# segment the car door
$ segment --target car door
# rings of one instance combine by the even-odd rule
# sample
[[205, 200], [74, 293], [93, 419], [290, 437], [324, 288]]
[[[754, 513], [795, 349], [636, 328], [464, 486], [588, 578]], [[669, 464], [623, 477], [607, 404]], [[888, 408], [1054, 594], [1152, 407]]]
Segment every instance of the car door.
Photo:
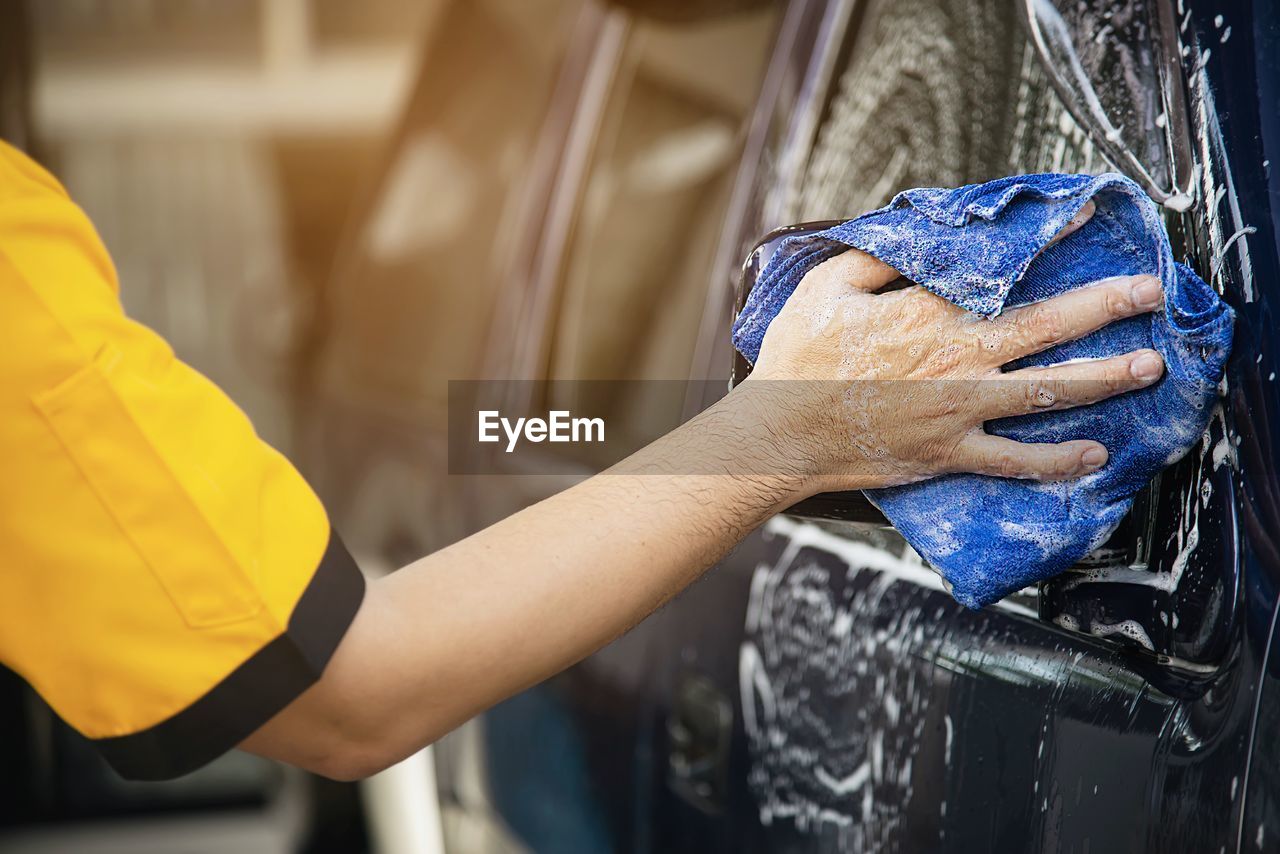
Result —
[[[604, 416], [613, 442], [635, 447], [679, 424], [700, 334], [707, 289], [747, 130], [781, 17], [777, 4], [708, 2], [657, 10], [641, 2], [594, 5], [605, 15], [581, 78], [580, 97], [541, 226], [530, 276], [495, 320], [485, 374], [504, 397], [500, 410], [534, 413], [556, 408]], [[495, 708], [483, 717], [482, 762], [488, 802], [532, 850], [650, 850], [647, 803], [654, 764], [646, 700], [650, 635], [641, 631], [622, 639], [570, 671]], [[533, 453], [485, 460], [467, 498], [473, 527], [517, 509], [604, 465], [588, 446], [538, 447]]]
[[[975, 614], [956, 605], [895, 532], [871, 525], [783, 516], [767, 524], [700, 585], [660, 616], [654, 659], [667, 695], [654, 706], [654, 733], [669, 763], [654, 818], [671, 850], [692, 850], [713, 840], [720, 850], [904, 850], [1233, 851], [1239, 836], [1258, 840], [1267, 812], [1245, 822], [1241, 811], [1258, 681], [1274, 609], [1275, 561], [1255, 560], [1244, 519], [1259, 510], [1245, 482], [1274, 483], [1271, 462], [1242, 463], [1237, 449], [1268, 434], [1270, 337], [1262, 269], [1275, 270], [1274, 222], [1259, 153], [1248, 135], [1274, 119], [1230, 93], [1258, 91], [1255, 33], [1274, 33], [1271, 13], [1242, 6], [1220, 16], [1177, 10], [1173, 4], [1073, 4], [1097, 12], [1086, 40], [1125, 39], [1135, 68], [1158, 68], [1172, 52], [1171, 79], [1184, 85], [1184, 113], [1158, 112], [1174, 104], [1158, 74], [1126, 92], [1101, 56], [1087, 74], [1106, 108], [1141, 115], [1144, 97], [1159, 107], [1119, 151], [1066, 104], [1074, 95], [1012, 3], [907, 2], [830, 4], [810, 54], [809, 74], [792, 99], [779, 96], [756, 162], [744, 165], [739, 226], [726, 229], [741, 258], [760, 234], [792, 221], [839, 218], [879, 205], [905, 186], [971, 183], [1014, 172], [1134, 170], [1120, 155], [1137, 150], [1152, 173], [1167, 167], [1167, 190], [1191, 174], [1193, 202], [1171, 197], [1168, 216], [1177, 254], [1187, 257], [1240, 311], [1245, 327], [1212, 422], [1197, 450], [1159, 477], [1120, 536], [1065, 576]], [[706, 618], [719, 610], [744, 614], [735, 674], [727, 658], [733, 617]], [[719, 732], [705, 725], [712, 696], [732, 705], [732, 721]], [[719, 319], [708, 324], [724, 341], [733, 303], [725, 269]], [[710, 349], [706, 373], [726, 372], [732, 356], [724, 343]], [[1150, 150], [1192, 154], [1194, 163], [1151, 162]], [[1240, 29], [1229, 60], [1212, 62]], [[717, 763], [689, 761], [715, 753]]]
[[[894, 531], [882, 524], [785, 514], [765, 524], [702, 581], [626, 637], [556, 679], [489, 712], [469, 747], [484, 804], [520, 845], [537, 850], [696, 851], [892, 851], [896, 850], [1217, 851], [1265, 828], [1275, 810], [1266, 772], [1247, 765], [1277, 586], [1275, 477], [1269, 453], [1274, 399], [1269, 313], [1277, 276], [1267, 158], [1262, 77], [1275, 21], [1245, 2], [1220, 11], [1187, 10], [1161, 0], [1108, 10], [1087, 1], [1067, 30], [1136, 62], [1133, 76], [1101, 74], [1115, 55], [1082, 53], [1085, 78], [1122, 134], [1101, 133], [1019, 3], [932, 0], [588, 4], [567, 48], [547, 115], [528, 144], [554, 154], [527, 167], [537, 191], [511, 234], [510, 293], [497, 300], [479, 375], [502, 381], [519, 406], [603, 405], [643, 441], [723, 394], [733, 360], [728, 340], [740, 262], [761, 235], [786, 223], [855, 215], [911, 185], [956, 185], [1015, 172], [1146, 170], [1190, 195], [1168, 209], [1175, 245], [1241, 312], [1241, 338], [1205, 442], [1159, 479], [1116, 539], [1064, 577], [976, 613], [962, 609]], [[601, 462], [587, 454], [537, 458], [530, 469], [469, 480], [445, 503], [463, 517], [454, 531], [472, 530], [589, 472]], [[1181, 81], [1181, 106], [1161, 87]]]
[[[1230, 24], [1153, 3], [1128, 20], [1086, 19], [1116, 32], [1139, 70], [1174, 54], [1169, 77], [1140, 75], [1129, 89], [1093, 70], [1104, 108], [1153, 117], [1117, 145], [1070, 105], [1074, 93], [1014, 4], [907, 2], [790, 3], [778, 31], [712, 267], [692, 376], [708, 391], [693, 408], [713, 400], [732, 361], [727, 342], [737, 264], [760, 234], [785, 223], [853, 215], [912, 185], [957, 185], [1026, 171], [1136, 171], [1124, 154], [1194, 200], [1170, 199], [1168, 220], [1176, 248], [1222, 289], [1254, 332], [1238, 346], [1219, 407], [1200, 447], [1160, 477], [1120, 535], [1070, 574], [978, 613], [960, 608], [895, 532], [877, 524], [783, 515], [766, 524], [707, 577], [626, 639], [565, 676], [557, 702], [574, 735], [573, 787], [548, 797], [588, 816], [607, 816], [597, 831], [617, 851], [890, 851], [894, 850], [1207, 851], [1232, 848], [1242, 832], [1245, 780], [1258, 683], [1274, 604], [1274, 563], [1248, 560], [1241, 516], [1254, 511], [1239, 454], [1274, 403], [1259, 381], [1270, 356], [1261, 270], [1276, 266], [1258, 233], [1272, 228], [1268, 198], [1240, 188], [1258, 175], [1257, 159], [1241, 165], [1233, 149], [1259, 119], [1256, 107], [1225, 118], [1212, 101], [1226, 90], [1217, 76], [1239, 64], [1213, 64]], [[527, 730], [530, 718], [513, 705], [490, 717], [490, 737]], [[1237, 51], [1262, 51], [1250, 36], [1253, 11], [1241, 8], [1235, 25]], [[1275, 473], [1259, 458], [1250, 478], [1269, 485]], [[1180, 102], [1162, 88], [1172, 79], [1184, 85]]]
[[[345, 238], [307, 362], [307, 458], [336, 525], [367, 571], [388, 570], [548, 495], [601, 465], [591, 453], [503, 457], [474, 478], [447, 476], [470, 463], [448, 441], [453, 386], [489, 381], [522, 407], [598, 405], [634, 446], [679, 424], [718, 235], [779, 17], [779, 6], [758, 0], [608, 3], [597, 0], [469, 0], [443, 4], [425, 43], [423, 66], [386, 164]], [[632, 826], [631, 796], [649, 779], [634, 762], [639, 719], [625, 697], [641, 674], [636, 650], [623, 642], [547, 686], [523, 695], [438, 745], [436, 753], [449, 844], [493, 850], [563, 846], [596, 851]], [[587, 759], [607, 782], [594, 794], [587, 781]], [[623, 385], [645, 396], [613, 393]]]
[[535, 6], [519, 0], [440, 3], [423, 35], [422, 64], [393, 139], [335, 254], [334, 272], [298, 361], [304, 462], [345, 540], [367, 570], [380, 571], [401, 565], [462, 536], [468, 529], [457, 484], [448, 479], [446, 429], [449, 380], [483, 376], [487, 333], [497, 307], [520, 292], [534, 255], [529, 237], [545, 206], [554, 163], [577, 103], [580, 73], [599, 31], [602, 14], [587, 14], [582, 0], [544, 0]]

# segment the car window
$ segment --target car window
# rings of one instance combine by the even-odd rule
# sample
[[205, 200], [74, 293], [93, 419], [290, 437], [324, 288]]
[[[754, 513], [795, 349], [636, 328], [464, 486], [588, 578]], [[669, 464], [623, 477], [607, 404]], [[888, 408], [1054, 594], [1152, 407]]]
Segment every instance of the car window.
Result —
[[1058, 94], [1081, 123], [1092, 129], [1094, 141], [1114, 164], [1144, 186], [1155, 200], [1181, 210], [1190, 204], [1190, 153], [1185, 143], [1186, 115], [1179, 63], [1180, 53], [1172, 4], [1161, 2], [1114, 3], [1109, 0], [1037, 0], [1024, 4], [1031, 39]]
[[583, 0], [451, 0], [430, 5], [416, 80], [379, 174], [370, 176], [370, 191], [354, 212], [335, 255], [333, 273], [299, 359], [304, 406], [315, 416], [299, 419], [301, 464], [347, 543], [366, 567], [399, 565], [471, 531], [463, 484], [446, 476], [449, 380], [481, 377], [491, 319], [500, 305], [522, 289], [509, 283], [526, 252], [543, 189], [546, 153], [554, 150], [556, 100], [585, 20]]
[[473, 0], [449, 4], [435, 22], [415, 91], [388, 166], [349, 246], [328, 299], [323, 382], [330, 394], [432, 423], [443, 417], [449, 379], [477, 375], [493, 305], [501, 293], [505, 255], [515, 214], [533, 167], [533, 156], [579, 0], [548, 0], [534, 5], [520, 0]]
[[980, 4], [970, 11], [927, 0], [872, 3], [842, 49], [842, 63], [824, 102], [811, 149], [795, 177], [776, 185], [767, 210], [775, 225], [812, 220], [846, 218], [884, 204], [899, 190], [917, 186], [952, 186], [988, 180], [1016, 171], [1094, 171], [1103, 166], [1094, 155], [1093, 146], [1056, 97], [1025, 38], [1012, 4]]
[[[743, 125], [751, 114], [776, 24], [777, 8], [770, 8], [676, 24], [633, 18], [613, 71], [611, 90], [599, 125], [557, 285], [558, 303], [547, 374], [553, 380], [687, 380], [731, 181], [739, 163]], [[552, 388], [548, 406], [602, 413], [607, 423], [644, 437], [655, 437], [678, 423], [683, 397], [671, 384], [635, 385], [557, 383]]]

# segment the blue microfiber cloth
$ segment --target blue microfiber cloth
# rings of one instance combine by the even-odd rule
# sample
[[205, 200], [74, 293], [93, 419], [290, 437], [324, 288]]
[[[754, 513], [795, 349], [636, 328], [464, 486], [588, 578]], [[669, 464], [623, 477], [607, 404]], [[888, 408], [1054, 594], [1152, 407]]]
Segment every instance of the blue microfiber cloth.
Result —
[[[1121, 320], [1087, 336], [1013, 363], [1009, 369], [1116, 355], [1154, 347], [1166, 360], [1166, 376], [1154, 386], [1084, 407], [1003, 419], [986, 424], [989, 432], [1025, 442], [1100, 441], [1109, 451], [1109, 462], [1098, 472], [1077, 480], [1046, 484], [963, 473], [866, 493], [909, 543], [950, 581], [956, 600], [975, 609], [1062, 571], [1105, 541], [1131, 506], [1133, 497], [1160, 469], [1185, 455], [1205, 430], [1231, 342], [1235, 313], [1190, 268], [1175, 262], [1157, 207], [1134, 182], [1120, 175], [1039, 174], [1010, 177], [957, 189], [924, 188], [900, 192], [887, 206], [820, 233], [787, 239], [772, 256], [733, 327], [733, 343], [753, 363], [768, 325], [809, 269], [853, 246], [880, 259], [916, 283], [970, 311], [992, 318], [1006, 308], [1043, 299], [1108, 277], [1148, 273], [1160, 276], [1165, 292], [1165, 311]], [[1093, 198], [1097, 210], [1085, 226], [1047, 249], [1043, 248]]]

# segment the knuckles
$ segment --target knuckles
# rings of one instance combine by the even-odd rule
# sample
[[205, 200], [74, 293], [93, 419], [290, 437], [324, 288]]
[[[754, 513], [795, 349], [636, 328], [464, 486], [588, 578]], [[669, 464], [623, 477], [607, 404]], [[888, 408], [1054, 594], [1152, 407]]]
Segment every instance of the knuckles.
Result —
[[952, 418], [967, 413], [971, 408], [970, 398], [959, 393], [955, 390], [949, 390], [938, 396], [935, 402], [934, 417]]
[[1023, 474], [1023, 467], [1021, 461], [1010, 452], [999, 452], [992, 461], [992, 468], [997, 476], [1005, 478], [1020, 478]]
[[965, 354], [964, 348], [958, 345], [952, 344], [935, 348], [921, 361], [921, 366], [925, 373], [930, 376], [944, 377], [952, 375], [961, 367]]
[[1035, 344], [1042, 347], [1046, 347], [1061, 342], [1066, 331], [1066, 322], [1061, 310], [1046, 305], [1035, 309], [1026, 320], [1029, 334]]
[[1114, 393], [1126, 390], [1135, 384], [1129, 369], [1130, 360], [1122, 360], [1121, 364], [1108, 365], [1099, 380], [1106, 391]]
[[1074, 472], [1077, 466], [1077, 458], [1060, 451], [1054, 451], [1052, 460], [1049, 466], [1049, 470], [1054, 476], [1063, 477], [1069, 475]]
[[1123, 287], [1112, 286], [1108, 288], [1103, 296], [1104, 309], [1109, 317], [1120, 318], [1126, 317], [1133, 313], [1133, 304], [1127, 286]]
[[1059, 395], [1055, 386], [1058, 384], [1048, 381], [1033, 381], [1024, 388], [1024, 403], [1029, 410], [1041, 409], [1053, 406], [1057, 402]]

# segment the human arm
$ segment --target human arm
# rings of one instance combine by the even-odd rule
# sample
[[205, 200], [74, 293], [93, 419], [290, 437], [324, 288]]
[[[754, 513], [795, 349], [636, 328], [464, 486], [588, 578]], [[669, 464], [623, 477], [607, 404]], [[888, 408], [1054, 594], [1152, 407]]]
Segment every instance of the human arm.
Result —
[[162, 780], [190, 772], [237, 745], [338, 777], [359, 777], [420, 748], [472, 713], [584, 657], [676, 593], [761, 520], [799, 498], [824, 489], [873, 487], [967, 469], [1038, 478], [1078, 474], [1088, 442], [1036, 449], [983, 440], [982, 420], [1035, 407], [1070, 405], [1156, 380], [1159, 370], [1138, 382], [1128, 374], [1131, 357], [1031, 374], [998, 372], [1001, 363], [1158, 303], [1136, 304], [1123, 281], [1012, 312], [995, 322], [980, 321], [915, 287], [876, 295], [897, 273], [854, 252], [815, 269], [773, 323], [751, 379], [713, 409], [601, 476], [367, 587], [307, 483], [219, 388], [179, 359], [162, 337], [124, 315], [112, 263], [88, 220], [47, 172], [0, 141], [0, 330], [9, 346], [0, 355], [0, 451], [9, 479], [0, 493], [0, 535], [11, 570], [0, 574], [0, 662], [19, 674], [125, 778]]
[[1106, 450], [1093, 441], [1031, 447], [984, 434], [981, 424], [992, 418], [1084, 403], [1150, 384], [1161, 376], [1159, 356], [1149, 351], [1078, 365], [1001, 374], [1002, 364], [1160, 305], [1159, 283], [1149, 277], [1114, 281], [1011, 312], [993, 322], [974, 318], [917, 286], [876, 294], [898, 274], [856, 251], [827, 263], [809, 275], [771, 326], [753, 376], [717, 405], [614, 468], [370, 585], [364, 604], [319, 682], [247, 740], [242, 747], [343, 779], [365, 776], [422, 747], [482, 709], [569, 666], [633, 626], [696, 578], [767, 517], [820, 490], [879, 487], [961, 470], [1046, 480], [1080, 476], [1105, 464]]

